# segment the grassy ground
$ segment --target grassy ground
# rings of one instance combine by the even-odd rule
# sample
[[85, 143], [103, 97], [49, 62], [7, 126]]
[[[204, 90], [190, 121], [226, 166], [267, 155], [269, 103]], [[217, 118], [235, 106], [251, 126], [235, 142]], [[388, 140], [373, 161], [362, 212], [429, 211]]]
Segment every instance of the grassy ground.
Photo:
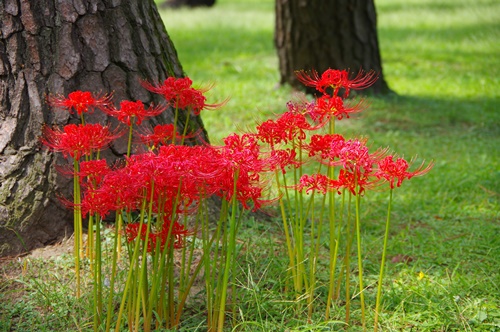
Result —
[[[370, 97], [371, 108], [357, 118], [339, 124], [339, 131], [349, 136], [368, 136], [374, 146], [386, 146], [408, 157], [418, 153], [420, 159], [435, 160], [435, 168], [424, 177], [413, 179], [396, 193], [384, 295], [381, 322], [384, 331], [500, 331], [500, 59], [500, 25], [498, 21], [500, 6], [496, 1], [431, 0], [377, 0], [379, 36], [386, 80], [396, 94], [386, 97]], [[284, 111], [285, 103], [294, 96], [290, 88], [278, 86], [277, 60], [273, 46], [273, 0], [219, 0], [213, 9], [167, 10], [162, 13], [167, 30], [173, 40], [186, 73], [199, 85], [215, 83], [208, 100], [214, 102], [230, 97], [230, 101], [221, 109], [204, 113], [203, 118], [212, 141], [216, 143], [229, 133], [254, 126], [254, 121]], [[70, 259], [63, 256], [47, 260], [31, 258], [22, 275], [23, 260], [2, 264], [3, 279], [0, 283], [0, 330], [34, 331], [85, 330], [90, 320], [84, 304], [71, 298]], [[247, 331], [307, 331], [338, 330], [342, 326], [337, 323], [309, 325], [293, 316], [290, 305], [282, 298], [278, 282], [283, 276], [286, 263], [274, 254], [285, 249], [279, 234], [280, 223], [249, 219], [242, 229], [241, 240], [246, 249], [241, 260], [241, 275], [238, 281], [243, 290], [239, 320]], [[366, 253], [367, 283], [375, 283], [382, 238], [386, 193], [367, 194], [363, 215]], [[186, 316], [186, 330], [203, 331], [203, 315]], [[374, 291], [367, 291], [367, 302], [374, 304]]]

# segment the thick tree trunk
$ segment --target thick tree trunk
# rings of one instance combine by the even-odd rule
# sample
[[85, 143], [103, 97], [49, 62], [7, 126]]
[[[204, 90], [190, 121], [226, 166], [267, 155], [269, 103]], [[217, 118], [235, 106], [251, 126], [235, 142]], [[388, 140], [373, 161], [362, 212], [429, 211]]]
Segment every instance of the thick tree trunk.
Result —
[[278, 54], [281, 83], [287, 83], [297, 88], [303, 88], [294, 75], [294, 71], [315, 69], [320, 73], [329, 68], [336, 69], [348, 69], [355, 74], [361, 69], [366, 71], [373, 70], [379, 72], [379, 79], [369, 90], [375, 93], [387, 93], [389, 89], [383, 77], [376, 26], [376, 13], [373, 0], [355, 0], [351, 1], [339, 0], [320, 1], [310, 0], [276, 0], [276, 17], [275, 42]]
[[[0, 255], [17, 254], [54, 241], [72, 232], [72, 212], [59, 203], [57, 195], [71, 193], [72, 181], [58, 174], [54, 166], [64, 163], [59, 157], [40, 147], [39, 140], [44, 124], [64, 125], [77, 120], [67, 112], [55, 112], [49, 108], [45, 101], [48, 94], [66, 94], [76, 90], [83, 90], [106, 93], [113, 92], [117, 104], [122, 100], [141, 100], [145, 102], [159, 102], [158, 96], [153, 96], [140, 85], [140, 78], [155, 82], [163, 81], [167, 76], [182, 76], [183, 72], [173, 45], [168, 36], [153, 0], [1, 0], [0, 5], [1, 15], [0, 30]], [[172, 122], [172, 112], [168, 112], [160, 118], [152, 119], [154, 123]], [[96, 112], [89, 122], [106, 121], [106, 117]], [[207, 140], [200, 118], [189, 122], [200, 129]], [[124, 147], [115, 146], [113, 150], [116, 154], [124, 153]]]
[[215, 4], [216, 0], [165, 0], [161, 5], [161, 7], [169, 7], [176, 8], [185, 6], [190, 7], [211, 7]]

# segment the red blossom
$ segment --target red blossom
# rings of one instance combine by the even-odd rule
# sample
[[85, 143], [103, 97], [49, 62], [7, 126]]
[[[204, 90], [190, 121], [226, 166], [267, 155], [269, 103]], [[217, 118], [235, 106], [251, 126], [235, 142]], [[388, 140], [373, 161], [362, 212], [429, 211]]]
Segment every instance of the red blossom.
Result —
[[301, 141], [306, 138], [306, 131], [317, 129], [309, 124], [305, 115], [301, 113], [295, 113], [290, 111], [284, 113], [278, 118], [277, 123], [281, 130], [281, 138], [284, 143], [291, 142], [295, 139]]
[[47, 126], [43, 128], [43, 136], [40, 138], [42, 143], [55, 151], [62, 152], [65, 157], [70, 156], [76, 159], [78, 159], [83, 156], [89, 155], [106, 147], [123, 133], [111, 130], [108, 126], [103, 126], [100, 124], [92, 124], [80, 125], [70, 124], [65, 126], [62, 130], [58, 128], [53, 129]]
[[153, 128], [153, 132], [149, 133], [139, 134], [141, 141], [145, 144], [151, 147], [152, 146], [166, 145], [174, 141], [180, 140], [183, 136], [175, 132], [174, 134], [174, 128], [175, 128], [173, 124], [166, 124], [164, 125], [158, 125]]
[[284, 128], [280, 124], [273, 120], [269, 119], [256, 127], [257, 131], [257, 138], [262, 142], [269, 144], [273, 149], [273, 146], [282, 142], [285, 135]]
[[364, 191], [376, 185], [376, 181], [373, 181], [369, 174], [355, 171], [353, 172], [342, 168], [339, 172], [337, 187], [340, 195], [340, 189], [344, 188], [350, 191], [354, 195], [363, 195]]
[[338, 134], [329, 134], [321, 135], [317, 134], [311, 136], [309, 144], [304, 147], [309, 151], [309, 157], [319, 155], [321, 159], [326, 159], [330, 157], [332, 149], [336, 150], [339, 146], [343, 146], [345, 140], [343, 136]]
[[101, 159], [99, 160], [84, 161], [80, 163], [80, 167], [79, 176], [81, 180], [86, 179], [86, 182], [90, 187], [95, 189], [99, 186], [103, 179], [111, 170], [108, 166], [106, 160]]
[[[389, 182], [392, 190], [395, 186], [400, 187], [404, 179], [410, 179], [415, 176], [420, 176], [425, 174], [430, 171], [433, 166], [432, 162], [427, 165], [427, 167], [424, 167], [424, 161], [414, 172], [409, 172], [408, 170], [413, 162], [413, 160], [408, 163], [405, 159], [401, 158], [394, 159], [395, 158], [391, 155], [385, 157], [385, 158], [378, 162], [378, 169], [375, 174], [379, 179], [383, 178]], [[393, 183], [397, 180], [396, 186], [395, 183]]]
[[106, 217], [110, 212], [116, 210], [116, 197], [110, 193], [105, 191], [94, 189], [89, 189], [85, 191], [84, 196], [82, 200], [81, 207], [82, 215], [85, 216], [88, 214], [92, 215], [97, 214], [102, 218]]
[[144, 174], [131, 172], [126, 168], [118, 168], [105, 175], [101, 182], [100, 187], [93, 193], [96, 195], [112, 196], [112, 206], [110, 206], [110, 210], [125, 211], [132, 211], [139, 208], [144, 197]]
[[[217, 149], [220, 154], [218, 161], [218, 173], [212, 180], [208, 180], [212, 188], [218, 188], [214, 192], [228, 201], [235, 195], [244, 208], [249, 208], [249, 201], [254, 202], [254, 210], [259, 208], [263, 202], [261, 198], [263, 189], [260, 178], [260, 174], [264, 171], [270, 169], [269, 161], [262, 157], [256, 136], [251, 134], [245, 134], [241, 135], [233, 134], [224, 139], [225, 145]], [[234, 181], [237, 173], [236, 194], [234, 191]]]
[[303, 175], [299, 180], [299, 184], [295, 188], [300, 191], [305, 189], [307, 194], [313, 191], [323, 193], [321, 194], [326, 194], [326, 192], [338, 187], [337, 181], [331, 180], [328, 176], [321, 174], [315, 174], [311, 175]]
[[112, 94], [94, 95], [90, 92], [86, 91], [75, 91], [70, 93], [69, 93], [67, 98], [60, 96], [49, 96], [48, 101], [49, 105], [59, 108], [65, 109], [69, 111], [76, 110], [77, 114], [80, 115], [96, 108], [103, 109], [107, 107], [111, 104]]
[[189, 109], [193, 111], [195, 115], [200, 115], [201, 110], [209, 108], [217, 108], [223, 104], [206, 104], [206, 98], [203, 94], [209, 89], [196, 89], [192, 87], [192, 81], [189, 77], [181, 78], [169, 77], [161, 84], [154, 85], [148, 82], [143, 82], [143, 86], [150, 91], [162, 95], [175, 109]]
[[312, 119], [318, 122], [322, 123], [329, 120], [333, 117], [337, 118], [339, 120], [343, 119], [344, 117], [349, 118], [350, 114], [361, 112], [364, 108], [363, 101], [361, 101], [354, 106], [350, 107], [346, 107], [342, 98], [337, 96], [324, 95], [317, 99], [314, 108], [308, 113]]
[[161, 105], [156, 106], [152, 105], [149, 108], [145, 109], [142, 101], [129, 101], [125, 100], [120, 103], [120, 109], [118, 109], [113, 106], [107, 107], [104, 111], [108, 114], [114, 117], [119, 121], [129, 126], [133, 124], [140, 125], [145, 117], [149, 117], [156, 116], [162, 113], [166, 108], [165, 106]]
[[287, 167], [291, 167], [298, 168], [301, 164], [296, 158], [296, 154], [295, 150], [289, 149], [284, 150], [272, 150], [269, 160], [272, 169], [276, 169], [279, 168], [284, 175]]
[[344, 98], [347, 97], [351, 89], [357, 90], [367, 88], [374, 84], [378, 78], [378, 74], [374, 71], [370, 71], [366, 73], [361, 69], [355, 77], [355, 78], [349, 80], [349, 73], [345, 70], [328, 69], [320, 75], [316, 70], [311, 70], [309, 74], [304, 71], [296, 71], [297, 79], [305, 85], [311, 87], [313, 87], [317, 90], [325, 94], [327, 88], [333, 88], [333, 96], [337, 96], [340, 89], [342, 88], [345, 90], [344, 94]]
[[280, 115], [277, 120], [267, 120], [256, 127], [258, 140], [269, 144], [272, 148], [277, 144], [291, 142], [296, 139], [300, 141], [304, 140], [306, 137], [306, 132], [316, 130], [322, 127], [326, 122], [320, 124], [312, 125], [308, 120], [307, 114], [311, 112], [315, 103], [299, 102], [300, 103], [289, 102], [287, 105], [288, 111]]

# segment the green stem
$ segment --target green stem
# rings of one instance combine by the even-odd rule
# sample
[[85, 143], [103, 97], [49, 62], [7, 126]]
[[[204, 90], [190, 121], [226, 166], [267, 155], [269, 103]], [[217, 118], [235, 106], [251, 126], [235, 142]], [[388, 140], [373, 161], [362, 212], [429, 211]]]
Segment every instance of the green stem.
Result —
[[76, 285], [76, 297], [79, 298], [80, 296], [80, 263], [82, 247], [82, 226], [81, 203], [80, 178], [78, 174], [79, 172], [79, 163], [77, 159], [74, 159], [74, 210], [74, 255], [75, 263]]
[[348, 324], [350, 317], [350, 307], [351, 303], [350, 290], [350, 262], [351, 240], [350, 228], [351, 222], [351, 207], [352, 195], [353, 194], [349, 193], [348, 206], [348, 211], [346, 227], [346, 243], [345, 264], [344, 262], [345, 268], [345, 288], [346, 306], [345, 304], [346, 310], [346, 316], [345, 323]]
[[225, 312], [225, 307], [227, 294], [227, 290], [231, 265], [235, 263], [233, 258], [236, 242], [236, 221], [237, 199], [237, 183], [238, 179], [239, 169], [236, 169], [235, 172], [234, 177], [232, 201], [232, 208], [229, 229], [229, 237], [228, 242], [229, 244], [227, 248], [226, 259], [224, 267], [224, 274], [222, 284], [221, 286], [222, 288], [219, 308], [218, 327], [218, 331], [221, 332], [223, 331]]
[[[147, 256], [148, 252], [149, 236], [151, 231], [153, 215], [153, 200], [154, 188], [155, 184], [152, 180], [150, 191], [151, 192], [148, 203], [147, 226], [146, 230], [145, 239], [143, 246], [142, 255], [142, 259], [138, 283], [139, 286], [138, 291], [135, 295], [136, 296], [135, 319], [135, 331], [139, 331], [140, 315], [141, 304], [142, 304], [144, 316], [146, 316], [147, 308], [147, 289], [148, 285], [147, 278], [147, 265], [148, 261]], [[138, 236], [138, 240], [140, 241], [140, 236]]]
[[381, 296], [383, 280], [385, 266], [386, 258], [386, 254], [388, 241], [390, 221], [391, 212], [393, 196], [393, 190], [391, 187], [389, 198], [388, 208], [387, 215], [385, 230], [383, 248], [381, 264], [377, 290], [376, 303], [374, 325], [374, 332], [377, 332], [378, 328], [378, 321], [380, 312]]
[[176, 135], [177, 131], [177, 126], [179, 111], [178, 106], [178, 102], [176, 99], [175, 106], [174, 119], [173, 124], [173, 128], [172, 143], [170, 144], [175, 144]]
[[[289, 259], [289, 268], [292, 274], [292, 279], [294, 283], [294, 290], [297, 285], [296, 282], [297, 278], [294, 266], [295, 266], [294, 252], [293, 249], [292, 244], [287, 217], [284, 204], [283, 198], [281, 197], [282, 193], [281, 188], [279, 177], [278, 170], [275, 170], [276, 183], [278, 188], [279, 202], [280, 209], [282, 218], [285, 235], [287, 248]], [[288, 199], [288, 194], [287, 197]]]
[[[335, 214], [335, 191], [331, 190], [328, 194], [329, 202], [329, 250], [330, 248], [329, 257], [329, 276], [328, 291], [326, 309], [325, 316], [327, 321], [329, 319], [330, 313], [331, 302], [333, 297], [335, 272], [337, 260], [337, 256], [338, 242], [335, 237], [335, 229], [336, 225]], [[330, 166], [328, 168], [328, 176], [330, 180], [333, 180], [335, 176], [335, 171], [334, 167]]]
[[[185, 112], [187, 113], [186, 117], [186, 121], [184, 127], [183, 133], [181, 139], [181, 145], [185, 144], [184, 143], [185, 138], [187, 134], [187, 130], [189, 126], [190, 114], [190, 109], [189, 109]], [[175, 137], [175, 133], [174, 131], [174, 135]]]
[[130, 157], [131, 153], [131, 149], [133, 134], [133, 123], [132, 121], [129, 127], [128, 141], [127, 148], [127, 157]]
[[[110, 282], [107, 309], [106, 332], [110, 331], [111, 318], [112, 318], [114, 312], [112, 309], [113, 300], [114, 296], [114, 288], [115, 278], [117, 266], [117, 249], [116, 251], [117, 243], [117, 228], [115, 228], [115, 239], [113, 247], [112, 269], [110, 278]], [[121, 211], [116, 211], [115, 221], [122, 218]]]
[[[121, 319], [127, 299], [128, 292], [132, 282], [134, 269], [135, 268], [131, 267], [139, 261], [139, 256], [140, 238], [137, 236], [134, 246], [132, 259], [130, 260], [130, 264], [125, 285], [119, 310], [117, 317], [115, 332], [120, 332], [120, 323]], [[140, 215], [139, 229], [141, 230], [144, 223], [146, 198], [143, 200], [141, 208]], [[111, 297], [108, 303], [108, 320], [112, 311], [110, 307]], [[113, 267], [116, 265], [114, 263]], [[114, 274], [112, 276], [114, 279]], [[130, 324], [133, 322], [129, 322]], [[115, 245], [116, 247], [116, 240]]]
[[318, 229], [318, 233], [316, 235], [315, 228], [314, 202], [315, 190], [311, 195], [309, 204], [307, 209], [306, 216], [310, 215], [311, 224], [310, 231], [310, 241], [309, 264], [309, 270], [308, 291], [307, 303], [308, 311], [308, 322], [310, 323], [312, 318], [313, 310], [313, 303], [315, 287], [316, 280], [315, 276], [316, 264], [317, 260], [316, 247], [316, 237], [320, 237], [320, 229]]
[[360, 195], [358, 191], [355, 202], [356, 206], [356, 222], [357, 254], [358, 268], [359, 286], [361, 306], [362, 321], [363, 331], [366, 331], [366, 322], [365, 309], [364, 288], [363, 277], [362, 254], [361, 243], [360, 220]]

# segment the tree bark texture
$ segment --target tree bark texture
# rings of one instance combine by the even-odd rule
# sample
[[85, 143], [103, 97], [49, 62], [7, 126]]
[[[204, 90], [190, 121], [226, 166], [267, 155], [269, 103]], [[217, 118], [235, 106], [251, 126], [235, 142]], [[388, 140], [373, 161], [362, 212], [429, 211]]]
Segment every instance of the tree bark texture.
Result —
[[389, 89], [383, 77], [376, 25], [376, 12], [373, 0], [330, 0], [326, 1], [306, 0], [276, 0], [276, 14], [275, 43], [278, 55], [281, 84], [287, 83], [296, 88], [304, 89], [302, 85], [296, 78], [294, 72], [298, 70], [309, 70], [314, 69], [320, 73], [329, 68], [336, 69], [349, 69], [354, 75], [361, 69], [366, 71], [373, 70], [379, 73], [379, 79], [369, 90], [375, 93], [387, 93]]
[[[62, 125], [78, 122], [75, 116], [63, 111], [55, 112], [47, 106], [46, 97], [50, 94], [67, 94], [76, 90], [106, 93], [113, 92], [116, 104], [123, 100], [141, 100], [146, 104], [150, 102], [158, 103], [160, 98], [149, 93], [140, 84], [141, 79], [156, 83], [170, 76], [182, 77], [183, 72], [174, 47], [166, 31], [153, 0], [1, 0], [0, 5], [1, 15], [0, 28], [0, 255], [18, 254], [55, 241], [72, 232], [72, 212], [60, 203], [57, 196], [62, 195], [71, 199], [72, 180], [61, 176], [55, 169], [56, 164], [65, 164], [61, 157], [41, 147], [39, 139], [44, 125]], [[85, 118], [89, 122], [115, 121], [96, 111]], [[151, 119], [150, 124], [173, 122], [173, 115], [171, 110], [160, 117]], [[201, 131], [203, 140], [207, 140], [201, 118], [191, 118], [190, 124]], [[107, 155], [112, 159], [126, 151], [123, 142], [111, 148], [114, 154]]]

